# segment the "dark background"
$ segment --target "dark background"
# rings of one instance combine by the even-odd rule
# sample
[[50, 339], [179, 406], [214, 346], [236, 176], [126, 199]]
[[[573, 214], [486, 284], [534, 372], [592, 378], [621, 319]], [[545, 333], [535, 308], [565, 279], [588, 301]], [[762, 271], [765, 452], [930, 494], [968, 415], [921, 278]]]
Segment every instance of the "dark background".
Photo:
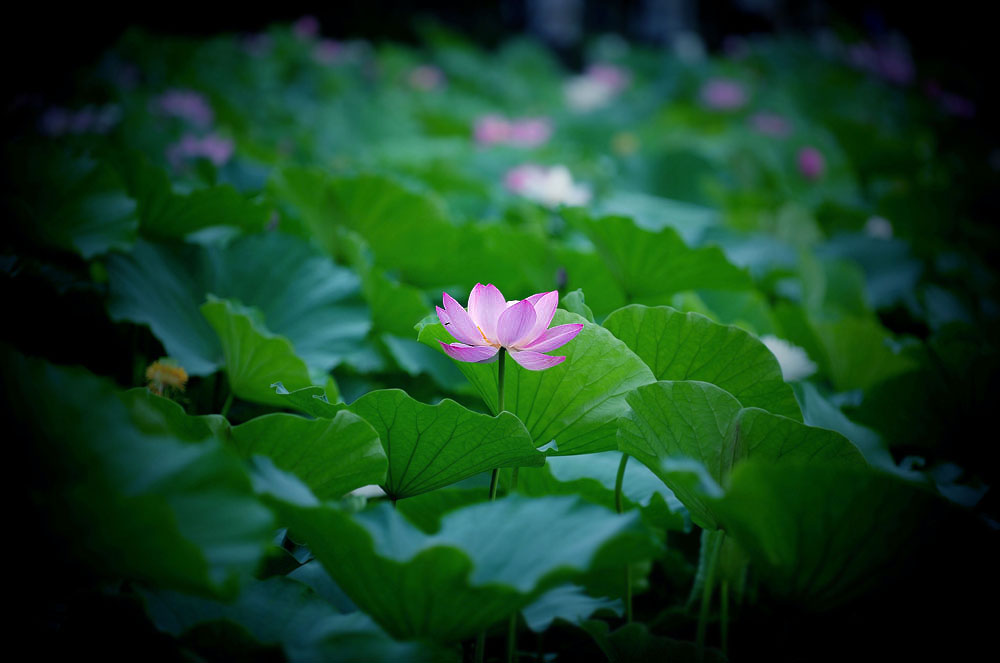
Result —
[[[131, 26], [159, 34], [204, 36], [227, 32], [255, 32], [274, 22], [290, 22], [307, 13], [319, 18], [325, 35], [335, 38], [364, 38], [374, 41], [416, 42], [415, 20], [430, 16], [487, 47], [527, 29], [531, 0], [513, 0], [408, 2], [401, 0], [368, 0], [364, 2], [282, 3], [278, 6], [222, 6], [184, 1], [167, 3], [133, 3], [111, 10], [88, 2], [61, 7], [38, 3], [19, 3], [5, 12], [0, 43], [3, 50], [6, 95], [37, 93], [58, 97], [71, 94], [75, 70], [90, 65]], [[908, 38], [920, 71], [925, 66], [942, 75], [947, 87], [980, 103], [993, 105], [988, 83], [993, 79], [995, 28], [990, 3], [956, 0], [945, 4], [895, 1], [877, 2], [807, 0], [803, 2], [772, 0], [692, 0], [680, 3], [711, 52], [719, 49], [725, 36], [786, 31], [812, 32], [821, 27], [833, 27], [842, 33], [875, 38], [896, 30]], [[589, 1], [584, 1], [584, 34], [616, 33], [636, 41], [649, 40], [644, 17], [648, 0]]]

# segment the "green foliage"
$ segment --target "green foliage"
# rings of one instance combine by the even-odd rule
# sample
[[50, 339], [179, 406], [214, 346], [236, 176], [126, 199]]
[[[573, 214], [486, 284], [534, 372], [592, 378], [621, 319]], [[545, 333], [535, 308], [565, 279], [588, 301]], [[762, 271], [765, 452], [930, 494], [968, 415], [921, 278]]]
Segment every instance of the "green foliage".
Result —
[[326, 372], [355, 349], [370, 326], [364, 308], [353, 301], [359, 290], [359, 280], [351, 271], [338, 267], [303, 242], [284, 235], [268, 234], [244, 237], [223, 248], [137, 242], [131, 253], [111, 255], [108, 261], [110, 289], [109, 312], [114, 319], [147, 324], [169, 352], [191, 375], [208, 375], [223, 364], [222, 348], [212, 327], [199, 311], [209, 294], [258, 309], [269, 332], [286, 337], [309, 368]]
[[243, 456], [264, 455], [271, 459], [277, 467], [300, 478], [320, 500], [338, 499], [352, 490], [366, 485], [382, 483], [386, 477], [387, 460], [377, 433], [365, 420], [349, 412], [340, 411], [331, 419], [306, 419], [295, 415], [279, 413], [261, 416], [231, 429], [231, 441]]
[[210, 437], [196, 443], [157, 431], [155, 435], [144, 430], [149, 424], [137, 424], [109, 383], [82, 371], [60, 368], [4, 351], [4, 389], [13, 399], [7, 403], [17, 433], [34, 439], [33, 461], [45, 469], [50, 485], [39, 496], [39, 509], [48, 519], [57, 543], [106, 578], [121, 577], [162, 587], [208, 595], [233, 595], [239, 583], [254, 571], [271, 536], [272, 514], [253, 497], [250, 481], [239, 460], [217, 440]]
[[648, 307], [633, 305], [614, 312], [604, 321], [604, 326], [629, 346], [650, 368], [658, 380], [693, 380], [714, 384], [733, 395], [745, 406], [756, 407], [781, 415], [801, 420], [801, 414], [791, 388], [784, 383], [778, 362], [762, 342], [737, 327], [719, 325], [698, 314], [690, 313], [685, 314], [666, 307]]
[[410, 524], [387, 503], [353, 516], [334, 507], [308, 507], [279, 503], [277, 511], [299, 541], [303, 541], [352, 600], [390, 634], [398, 638], [429, 638], [446, 644], [467, 637], [519, 610], [550, 589], [585, 572], [615, 568], [650, 555], [636, 515], [618, 516], [611, 511], [570, 498], [525, 498], [512, 496], [500, 501], [470, 506], [444, 516], [439, 533], [428, 536]]
[[[555, 446], [546, 452], [560, 455], [607, 451], [615, 448], [616, 419], [625, 412], [625, 394], [636, 386], [653, 382], [654, 378], [644, 363], [608, 331], [573, 314], [557, 310], [551, 325], [583, 323], [585, 328], [571, 342], [559, 349], [568, 358], [561, 364], [543, 371], [526, 371], [510, 359], [505, 382], [505, 407], [524, 422], [536, 446], [541, 447], [555, 440]], [[497, 409], [497, 364], [458, 363], [458, 366], [493, 412]], [[455, 342], [441, 324], [425, 324], [419, 334], [420, 341], [432, 347], [439, 346], [439, 342]]]
[[646, 465], [665, 482], [690, 511], [692, 519], [703, 528], [714, 529], [720, 525], [711, 507], [688, 483], [672, 480], [671, 474], [678, 459], [695, 459], [716, 483], [723, 484], [735, 465], [747, 458], [775, 461], [799, 460], [827, 464], [864, 465], [865, 461], [857, 448], [841, 435], [830, 430], [809, 427], [793, 420], [755, 408], [743, 408], [738, 400], [726, 391], [708, 383], [693, 381], [661, 381], [632, 391], [627, 398], [631, 411], [621, 421], [618, 447]]
[[519, 419], [506, 411], [494, 417], [473, 412], [448, 399], [431, 407], [411, 398], [402, 390], [371, 391], [353, 403], [349, 409], [372, 424], [381, 440], [389, 462], [383, 488], [393, 500], [420, 494], [455, 483], [473, 475], [494, 468], [544, 464], [544, 455], [535, 449], [530, 436]]

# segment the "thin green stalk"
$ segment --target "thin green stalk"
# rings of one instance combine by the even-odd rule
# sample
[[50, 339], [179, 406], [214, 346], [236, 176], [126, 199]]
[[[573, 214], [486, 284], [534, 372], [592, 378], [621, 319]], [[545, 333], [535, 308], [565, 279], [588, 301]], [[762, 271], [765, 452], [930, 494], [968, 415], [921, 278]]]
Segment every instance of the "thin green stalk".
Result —
[[[506, 349], [500, 348], [498, 355], [498, 388], [497, 411], [498, 415], [505, 410], [504, 399], [505, 365], [505, 361]], [[485, 649], [486, 631], [478, 633], [475, 650], [475, 663], [483, 663], [485, 655]], [[499, 479], [499, 467], [492, 470], [489, 492], [489, 497], [490, 501], [495, 501]], [[508, 657], [510, 656], [511, 650], [510, 637], [508, 643]], [[512, 619], [516, 619], [516, 614]]]
[[485, 630], [478, 634], [476, 643], [474, 659], [475, 663], [484, 663], [484, 658], [486, 634]]
[[234, 399], [234, 395], [232, 391], [230, 391], [222, 408], [220, 413], [222, 417], [227, 417], [229, 411]]
[[721, 633], [721, 648], [724, 655], [728, 655], [728, 637], [729, 615], [729, 584], [727, 579], [722, 579], [720, 586], [720, 619], [721, 623], [720, 627]]
[[[629, 458], [628, 454], [623, 454], [617, 473], [615, 488], [615, 504], [616, 512], [620, 514], [623, 513], [623, 483], [626, 466]], [[626, 620], [628, 624], [633, 621], [632, 598], [631, 575], [631, 569], [630, 565], [625, 565], [625, 596]]]
[[506, 657], [506, 663], [514, 663], [516, 658], [517, 618], [517, 614], [516, 612], [509, 618]]
[[712, 532], [708, 542], [710, 546], [708, 554], [698, 622], [696, 640], [700, 658], [703, 656], [714, 585], [715, 576], [720, 549], [725, 536], [722, 531]]

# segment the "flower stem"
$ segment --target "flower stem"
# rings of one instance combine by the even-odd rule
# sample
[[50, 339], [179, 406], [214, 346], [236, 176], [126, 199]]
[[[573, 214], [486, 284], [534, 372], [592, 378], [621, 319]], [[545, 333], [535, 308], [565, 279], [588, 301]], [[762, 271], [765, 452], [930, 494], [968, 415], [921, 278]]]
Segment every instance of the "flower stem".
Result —
[[[505, 367], [505, 362], [506, 348], [500, 348], [498, 355], [498, 381], [497, 416], [505, 410], [504, 399]], [[486, 633], [485, 630], [478, 634], [475, 649], [475, 663], [483, 663], [485, 656], [485, 647]], [[490, 501], [495, 501], [499, 478], [499, 467], [492, 470], [489, 492], [489, 497]], [[509, 635], [508, 648], [508, 661], [512, 652]], [[511, 619], [516, 621], [516, 613]]]
[[[623, 453], [617, 473], [615, 487], [615, 504], [616, 512], [620, 514], [623, 513], [623, 494], [622, 494], [624, 475], [629, 455]], [[625, 570], [625, 579], [626, 599], [625, 603], [626, 611], [626, 619], [627, 623], [631, 623], [633, 619], [632, 602], [631, 573], [631, 569], [630, 565], [626, 565]]]

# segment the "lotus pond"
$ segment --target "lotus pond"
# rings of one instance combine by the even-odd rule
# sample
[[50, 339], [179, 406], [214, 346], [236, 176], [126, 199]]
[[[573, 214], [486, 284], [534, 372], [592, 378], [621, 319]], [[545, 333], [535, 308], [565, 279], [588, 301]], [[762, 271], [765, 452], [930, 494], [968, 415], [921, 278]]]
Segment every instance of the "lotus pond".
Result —
[[679, 57], [612, 38], [595, 39], [574, 71], [534, 41], [515, 38], [490, 51], [428, 24], [420, 46], [325, 40], [312, 20], [249, 35], [177, 40], [131, 31], [80, 77], [73, 98], [23, 101], [9, 110], [0, 280], [7, 320], [0, 344], [9, 471], [13, 474], [11, 562], [27, 637], [40, 654], [117, 660], [252, 661], [801, 661], [945, 656], [959, 661], [995, 628], [997, 589], [996, 408], [998, 389], [997, 233], [988, 223], [997, 170], [970, 126], [972, 102], [913, 82], [921, 73], [868, 46], [799, 38], [765, 37], [743, 42], [727, 55]]

